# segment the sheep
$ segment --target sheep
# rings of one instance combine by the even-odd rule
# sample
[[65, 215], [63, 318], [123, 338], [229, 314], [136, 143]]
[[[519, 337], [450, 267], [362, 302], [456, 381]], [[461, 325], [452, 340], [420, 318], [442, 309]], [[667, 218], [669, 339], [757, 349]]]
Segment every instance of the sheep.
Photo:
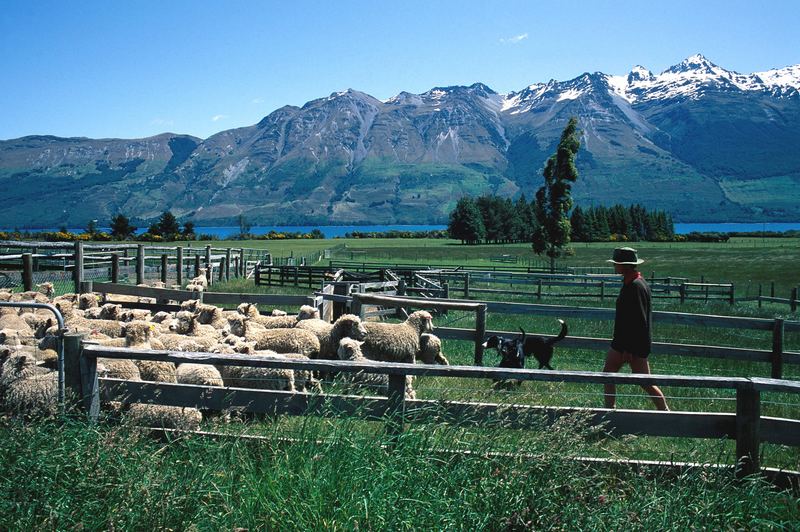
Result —
[[91, 308], [98, 307], [100, 299], [98, 295], [94, 293], [84, 293], [79, 295], [78, 300], [78, 309], [85, 310]]
[[[168, 362], [141, 360], [129, 361], [138, 369], [139, 379], [128, 377], [115, 377], [118, 378], [126, 378], [130, 380], [140, 380], [158, 382], [176, 383], [176, 371], [175, 364]], [[125, 335], [125, 347], [133, 349], [153, 349], [152, 341], [153, 325], [145, 321], [133, 321], [124, 325]], [[127, 371], [134, 373], [131, 367], [126, 364]], [[98, 362], [105, 362], [106, 359], [99, 359]], [[114, 362], [121, 362], [119, 359]]]
[[119, 314], [118, 320], [123, 322], [142, 321], [146, 321], [151, 319], [151, 314], [149, 310], [141, 309], [123, 309]]
[[6, 289], [0, 289], [0, 301], [6, 302], [10, 301], [12, 296], [12, 292], [11, 292]]
[[200, 293], [204, 292], [205, 288], [203, 285], [193, 283], [189, 283], [186, 287], [186, 290], [191, 292]]
[[54, 286], [52, 282], [44, 282], [36, 285], [35, 286], [39, 292], [46, 296], [48, 299], [52, 299], [54, 295]]
[[187, 286], [187, 290], [190, 290], [189, 286], [193, 285], [198, 288], [196, 291], [201, 292], [208, 288], [207, 269], [205, 268], [199, 268], [197, 276], [189, 280]]
[[237, 311], [241, 314], [248, 317], [267, 328], [291, 328], [296, 326], [298, 322], [308, 319], [319, 319], [319, 311], [314, 307], [307, 305], [301, 306], [297, 315], [291, 315], [281, 314], [269, 316], [261, 315], [257, 309], [256, 304], [250, 303], [242, 303], [237, 307]]
[[20, 337], [34, 337], [34, 332], [24, 319], [18, 315], [16, 309], [7, 307], [3, 308], [0, 308], [0, 329], [11, 329], [19, 332]]
[[319, 358], [328, 359], [336, 359], [340, 339], [347, 337], [359, 340], [364, 340], [367, 334], [367, 330], [358, 316], [350, 314], [344, 314], [337, 319], [332, 325], [323, 320], [315, 319], [307, 319], [298, 322], [296, 328], [308, 330], [312, 332], [318, 337], [320, 344]]
[[415, 311], [403, 323], [395, 324], [372, 322], [365, 323], [367, 334], [362, 346], [362, 350], [366, 359], [395, 362], [414, 363], [416, 354], [420, 351], [420, 336], [424, 333], [430, 333], [433, 328], [431, 315], [426, 311]]
[[154, 404], [148, 404], [136, 403], [131, 405], [124, 419], [126, 423], [137, 426], [194, 431], [198, 430], [202, 421], [202, 414], [198, 409], [189, 407], [179, 407]]
[[250, 319], [243, 317], [229, 318], [231, 334], [242, 337], [249, 341], [254, 341], [256, 350], [263, 350], [267, 349], [282, 353], [298, 353], [314, 359], [318, 356], [320, 349], [320, 342], [316, 335], [310, 331], [299, 329], [278, 328], [274, 329], [266, 329], [253, 326]]
[[449, 362], [442, 352], [442, 344], [440, 339], [435, 335], [428, 333], [423, 333], [420, 337], [420, 349], [416, 356], [416, 358], [420, 360], [425, 364], [434, 364], [449, 365]]
[[223, 379], [218, 369], [212, 365], [208, 364], [201, 364], [186, 363], [177, 365], [176, 374], [177, 383], [184, 384], [189, 384], [207, 386], [223, 386]]
[[100, 319], [120, 321], [120, 316], [122, 312], [122, 306], [118, 304], [107, 303], [97, 307], [92, 307], [85, 310], [84, 314], [84, 318], [91, 319]]
[[[289, 369], [269, 368], [245, 366], [220, 366], [219, 369], [223, 379], [225, 386], [241, 388], [292, 391], [296, 391], [294, 370]], [[275, 358], [286, 358], [272, 351], [253, 352], [253, 354]]]
[[9, 354], [5, 351], [2, 355], [5, 359], [2, 365], [2, 374], [0, 374], [0, 393], [3, 397], [5, 409], [10, 412], [15, 414], [33, 417], [45, 417], [55, 415], [57, 410], [58, 382], [58, 373], [38, 366], [34, 358], [25, 354]]
[[224, 316], [222, 309], [213, 305], [209, 305], [200, 303], [196, 305], [194, 312], [197, 323], [210, 325], [216, 329], [222, 329], [227, 325], [227, 321]]
[[8, 301], [19, 302], [28, 302], [45, 303], [49, 303], [50, 301], [49, 297], [38, 291], [24, 291], [26, 292], [13, 293]]
[[[346, 383], [348, 388], [353, 389], [365, 388], [371, 391], [384, 395], [388, 395], [388, 375], [384, 374], [359, 372], [340, 372], [337, 378], [340, 382]], [[345, 360], [355, 362], [361, 362], [370, 360], [365, 357], [361, 349], [363, 342], [350, 338], [342, 338], [337, 349], [337, 355], [340, 360]], [[412, 387], [413, 381], [412, 376], [406, 376], [405, 389], [405, 399], [416, 399], [416, 394]]]

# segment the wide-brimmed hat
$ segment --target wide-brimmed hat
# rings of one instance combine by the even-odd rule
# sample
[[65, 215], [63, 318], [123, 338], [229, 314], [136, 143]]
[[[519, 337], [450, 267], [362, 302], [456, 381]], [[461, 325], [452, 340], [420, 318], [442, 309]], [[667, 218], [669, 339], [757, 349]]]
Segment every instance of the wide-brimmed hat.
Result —
[[617, 264], [636, 265], [642, 264], [645, 260], [638, 259], [637, 252], [635, 249], [629, 247], [615, 248], [613, 254], [613, 258], [606, 261]]

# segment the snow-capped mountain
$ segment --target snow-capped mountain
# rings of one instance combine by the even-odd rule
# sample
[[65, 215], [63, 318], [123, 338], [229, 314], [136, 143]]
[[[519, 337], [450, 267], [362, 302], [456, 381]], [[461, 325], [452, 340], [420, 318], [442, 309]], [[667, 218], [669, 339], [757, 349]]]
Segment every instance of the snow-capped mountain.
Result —
[[[800, 219], [800, 127], [800, 65], [745, 74], [727, 70], [696, 54], [656, 75], [641, 65], [622, 75], [585, 73], [570, 80], [538, 83], [503, 95], [478, 82], [469, 86], [437, 87], [421, 94], [402, 92], [383, 101], [356, 90], [339, 91], [299, 107], [285, 106], [252, 126], [223, 131], [204, 140], [168, 134], [142, 140], [30, 137], [0, 142], [0, 184], [14, 192], [13, 206], [0, 212], [0, 225], [82, 223], [89, 219], [106, 219], [116, 212], [149, 219], [166, 209], [201, 223], [225, 222], [243, 213], [252, 221], [266, 223], [435, 222], [444, 220], [455, 201], [463, 194], [533, 195], [541, 182], [541, 170], [569, 116], [577, 116], [582, 130], [582, 146], [578, 156], [580, 176], [572, 191], [577, 203], [641, 203], [649, 207], [669, 210], [679, 220]], [[74, 204], [81, 209], [60, 208]]]

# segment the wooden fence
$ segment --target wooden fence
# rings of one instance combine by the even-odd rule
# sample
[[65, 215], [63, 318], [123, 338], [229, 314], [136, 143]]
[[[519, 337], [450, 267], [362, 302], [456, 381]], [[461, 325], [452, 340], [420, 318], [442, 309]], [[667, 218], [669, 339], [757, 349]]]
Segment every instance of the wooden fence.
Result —
[[189, 246], [146, 246], [142, 244], [86, 244], [82, 242], [67, 243], [0, 241], [0, 248], [7, 251], [16, 250], [22, 252], [0, 255], [0, 262], [4, 263], [6, 268], [19, 268], [22, 272], [22, 289], [27, 290], [33, 289], [33, 272], [45, 270], [71, 271], [75, 292], [79, 291], [80, 283], [87, 280], [109, 280], [117, 284], [123, 279], [123, 271], [129, 270], [136, 284], [145, 283], [147, 270], [156, 270], [159, 279], [166, 284], [183, 285], [189, 278], [199, 275], [200, 267], [205, 267], [208, 281], [228, 280], [232, 277], [246, 277], [265, 253], [265, 250], [246, 248], [215, 248], [209, 245], [201, 248]]
[[[654, 342], [652, 349], [653, 354], [727, 359], [770, 364], [770, 378], [783, 378], [783, 364], [800, 364], [800, 353], [786, 351], [784, 347], [784, 336], [786, 332], [800, 332], [800, 322], [786, 321], [782, 319], [770, 319], [722, 316], [659, 311], [653, 311], [653, 325], [666, 324], [769, 331], [773, 334], [770, 349], [759, 349], [706, 345]], [[615, 316], [614, 309], [573, 307], [552, 305], [463, 300], [435, 300], [407, 296], [402, 298], [383, 296], [353, 294], [352, 298], [360, 305], [367, 303], [379, 304], [385, 307], [406, 308], [434, 308], [454, 303], [479, 303], [485, 306], [487, 312], [505, 314], [528, 315], [549, 315], [565, 319], [569, 318], [613, 321]], [[568, 336], [559, 343], [559, 347], [598, 350], [607, 350], [611, 339]], [[475, 341], [480, 324], [476, 323], [476, 330], [460, 328], [436, 327], [436, 335], [444, 339]], [[503, 331], [485, 330], [485, 317], [483, 335], [496, 335], [508, 337], [517, 337], [521, 334], [516, 331]], [[475, 364], [481, 362], [476, 355]]]
[[[404, 430], [404, 424], [438, 422], [499, 425], [505, 428], [523, 430], [538, 429], [543, 418], [550, 421], [579, 412], [588, 416], [591, 424], [604, 424], [606, 430], [618, 435], [630, 434], [666, 437], [732, 439], [736, 440], [736, 469], [739, 477], [759, 472], [760, 443], [765, 442], [800, 447], [800, 420], [761, 416], [761, 392], [800, 393], [800, 383], [773, 379], [697, 377], [563, 371], [547, 371], [457, 366], [433, 366], [393, 363], [282, 359], [274, 357], [140, 350], [106, 347], [82, 343], [80, 335], [71, 335], [65, 342], [65, 383], [80, 397], [91, 418], [96, 421], [102, 401], [115, 401], [126, 403], [148, 402], [218, 411], [230, 409], [279, 415], [359, 416], [370, 420], [385, 420], [388, 433], [395, 436]], [[551, 407], [438, 400], [406, 400], [404, 392], [406, 375], [453, 378], [534, 381], [595, 384], [629, 384], [736, 390], [736, 413], [670, 412]], [[97, 357], [183, 363], [245, 366], [328, 372], [361, 372], [389, 375], [388, 395], [384, 397], [318, 394], [130, 381], [97, 378]]]

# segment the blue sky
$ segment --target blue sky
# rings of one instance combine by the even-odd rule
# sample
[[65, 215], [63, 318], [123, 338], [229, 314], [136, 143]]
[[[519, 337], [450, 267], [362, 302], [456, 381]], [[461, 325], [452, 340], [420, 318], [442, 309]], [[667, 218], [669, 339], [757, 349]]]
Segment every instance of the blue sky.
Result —
[[547, 1], [348, 1], [143, 0], [67, 1], [4, 0], [0, 20], [0, 140], [35, 134], [70, 136], [138, 138], [169, 131], [205, 137], [222, 130], [251, 125], [283, 105], [297, 105], [352, 87], [384, 100], [403, 90], [418, 93], [440, 86], [482, 82], [499, 92], [508, 92], [551, 79], [568, 80], [588, 70], [622, 75], [638, 63], [657, 73], [697, 52], [725, 68], [747, 73], [800, 63], [800, 1], [791, 1]]

